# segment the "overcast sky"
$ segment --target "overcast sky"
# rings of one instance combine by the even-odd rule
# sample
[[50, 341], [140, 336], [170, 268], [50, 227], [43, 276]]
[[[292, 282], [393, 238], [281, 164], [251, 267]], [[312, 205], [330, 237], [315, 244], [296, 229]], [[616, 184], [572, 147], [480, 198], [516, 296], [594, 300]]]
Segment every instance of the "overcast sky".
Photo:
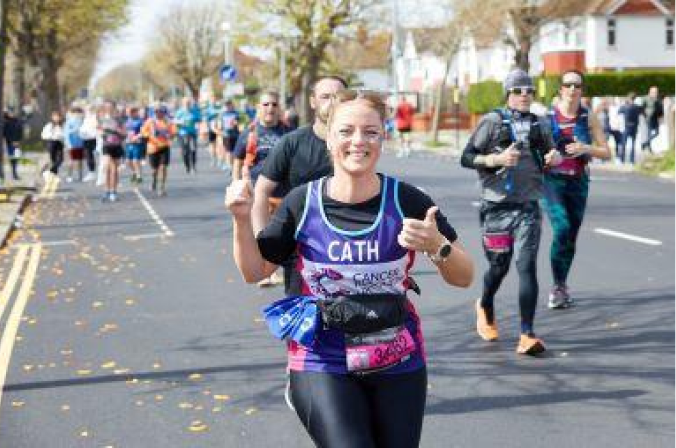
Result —
[[[114, 36], [108, 38], [103, 44], [98, 57], [98, 61], [93, 78], [95, 80], [118, 65], [139, 60], [149, 48], [149, 43], [153, 40], [155, 32], [162, 16], [162, 12], [165, 12], [174, 5], [185, 3], [187, 0], [132, 0], [131, 5], [130, 22]], [[408, 20], [409, 25], [415, 25], [410, 19], [421, 18], [438, 17], [438, 14], [430, 13], [429, 9], [434, 7], [438, 0], [398, 0], [400, 5], [400, 18]], [[190, 0], [190, 5], [197, 2], [214, 3], [222, 6], [226, 0]]]

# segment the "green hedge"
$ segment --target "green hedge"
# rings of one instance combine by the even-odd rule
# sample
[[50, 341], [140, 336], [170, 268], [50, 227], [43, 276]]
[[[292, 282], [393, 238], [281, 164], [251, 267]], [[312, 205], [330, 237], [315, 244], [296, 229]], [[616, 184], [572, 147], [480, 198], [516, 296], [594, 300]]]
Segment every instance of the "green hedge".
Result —
[[[585, 75], [585, 96], [623, 96], [633, 91], [639, 95], [647, 94], [648, 90], [651, 86], [657, 86], [662, 94], [671, 96], [675, 95], [675, 83], [676, 79], [675, 72], [635, 72], [592, 74]], [[504, 102], [501, 83], [494, 81], [487, 81], [471, 85], [468, 94], [468, 103], [469, 111], [473, 113], [485, 113], [497, 107], [501, 106]], [[533, 79], [538, 90], [539, 99], [549, 105], [553, 96], [558, 92], [559, 82], [559, 76], [546, 76]], [[544, 80], [544, 85], [541, 84], [540, 79]]]
[[486, 113], [504, 104], [504, 100], [502, 84], [501, 82], [493, 81], [484, 81], [484, 82], [473, 84], [470, 87], [467, 98], [468, 108], [471, 113]]

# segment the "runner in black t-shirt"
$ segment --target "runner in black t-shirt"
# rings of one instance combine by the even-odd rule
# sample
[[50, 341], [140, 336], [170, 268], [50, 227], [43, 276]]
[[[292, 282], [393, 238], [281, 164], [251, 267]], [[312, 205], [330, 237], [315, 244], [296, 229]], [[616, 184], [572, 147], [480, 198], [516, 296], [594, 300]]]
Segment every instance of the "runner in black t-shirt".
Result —
[[[315, 85], [310, 101], [311, 106], [315, 112], [315, 120], [312, 126], [303, 127], [283, 137], [264, 163], [262, 170], [255, 187], [254, 202], [252, 211], [253, 227], [256, 234], [267, 225], [270, 219], [268, 200], [279, 185], [286, 191], [332, 173], [333, 169], [331, 159], [327, 150], [325, 139], [329, 107], [335, 93], [347, 87], [346, 82], [341, 78], [334, 76], [322, 77]], [[291, 275], [292, 258], [283, 264], [285, 276], [285, 292], [292, 290]]]

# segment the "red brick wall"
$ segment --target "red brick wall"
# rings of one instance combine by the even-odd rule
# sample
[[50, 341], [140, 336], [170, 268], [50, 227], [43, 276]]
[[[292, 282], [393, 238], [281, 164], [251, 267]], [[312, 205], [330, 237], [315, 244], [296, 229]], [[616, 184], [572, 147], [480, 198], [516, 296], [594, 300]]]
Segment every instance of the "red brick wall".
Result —
[[561, 74], [564, 70], [573, 69], [584, 71], [585, 69], [585, 58], [584, 51], [564, 51], [560, 52], [554, 52], [543, 54], [544, 64], [544, 73], [547, 75], [556, 75]]

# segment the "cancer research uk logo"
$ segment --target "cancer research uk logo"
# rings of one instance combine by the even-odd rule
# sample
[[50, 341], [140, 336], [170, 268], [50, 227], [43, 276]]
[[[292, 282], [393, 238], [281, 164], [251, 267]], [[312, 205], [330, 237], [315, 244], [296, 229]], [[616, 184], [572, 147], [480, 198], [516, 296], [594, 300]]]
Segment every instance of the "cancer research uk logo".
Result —
[[318, 269], [311, 274], [311, 282], [310, 287], [314, 294], [330, 299], [350, 294], [365, 294], [378, 293], [395, 290], [404, 280], [405, 276], [399, 268], [394, 268], [382, 270], [377, 270], [369, 272], [361, 272], [349, 273], [348, 275], [351, 280], [346, 284], [346, 276], [340, 272], [328, 267], [324, 267]]
[[[311, 289], [315, 295], [319, 295], [325, 298], [330, 299], [345, 295], [351, 292], [339, 286], [336, 287], [336, 282], [344, 279], [344, 276], [339, 272], [330, 268], [321, 268], [311, 274]], [[328, 284], [324, 284], [326, 280], [329, 280]]]

